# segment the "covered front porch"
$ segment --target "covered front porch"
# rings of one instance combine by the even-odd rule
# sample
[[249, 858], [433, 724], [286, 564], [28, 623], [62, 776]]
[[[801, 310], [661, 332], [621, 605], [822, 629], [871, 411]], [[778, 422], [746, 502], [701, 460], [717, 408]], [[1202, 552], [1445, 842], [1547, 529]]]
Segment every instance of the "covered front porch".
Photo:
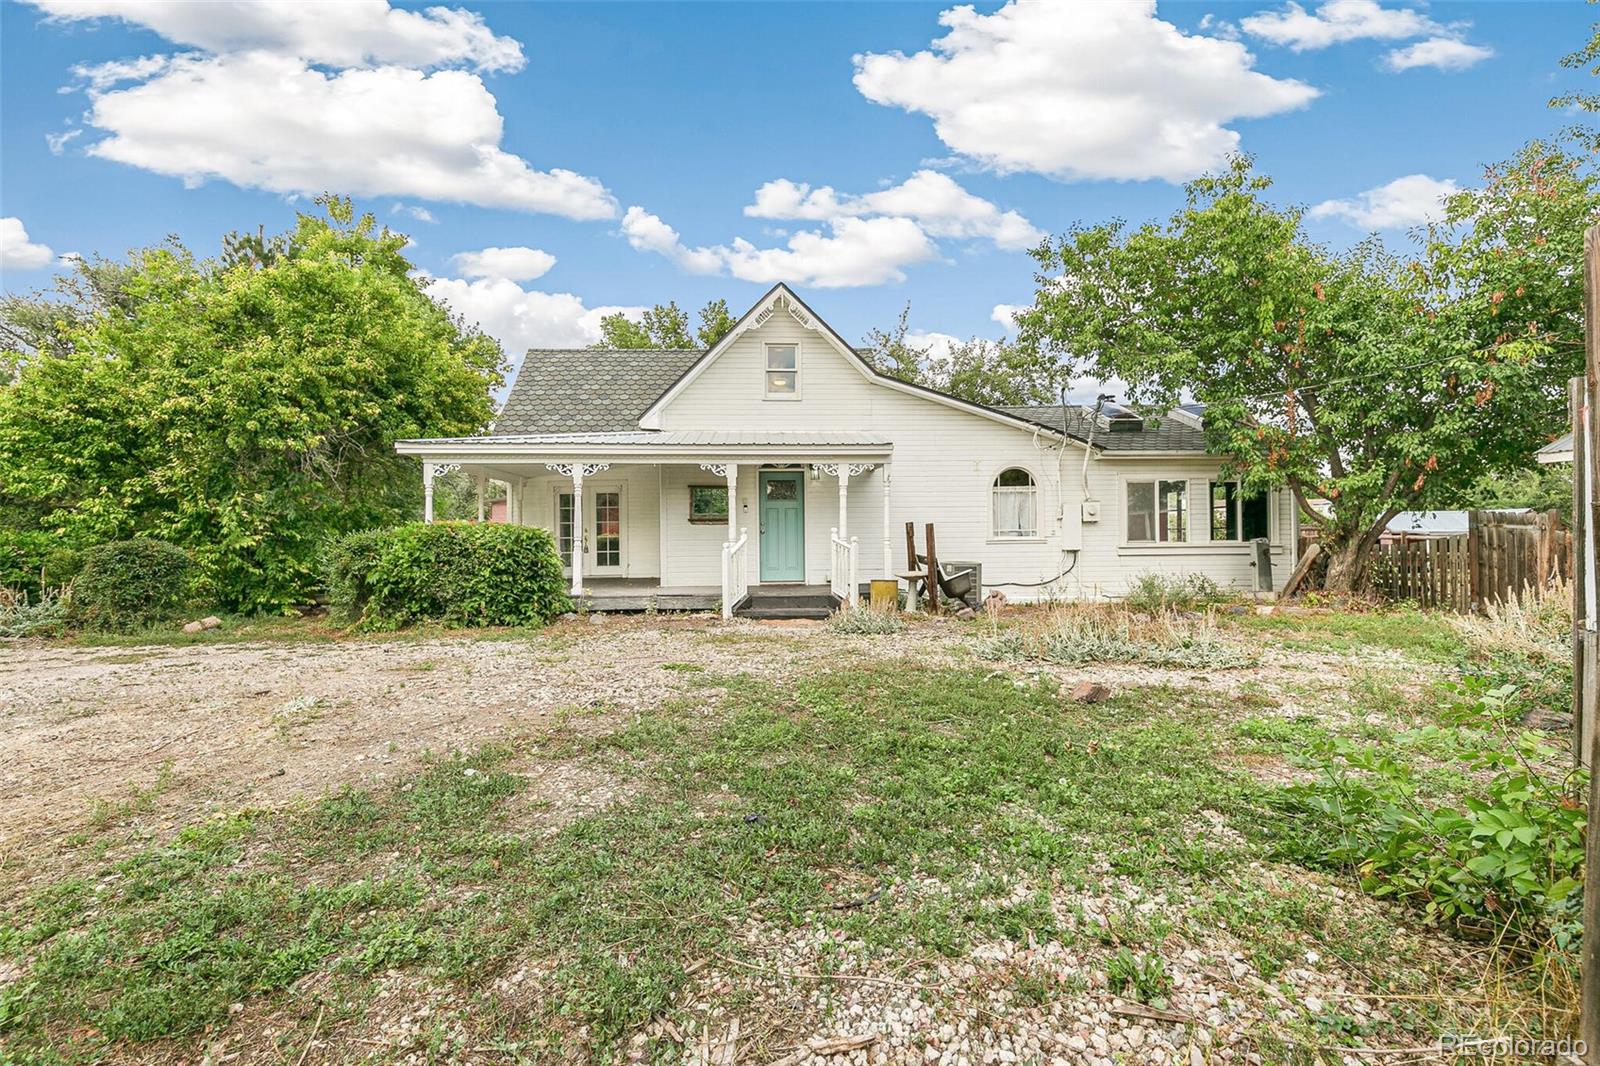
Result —
[[433, 480], [446, 470], [464, 470], [478, 485], [482, 518], [484, 492], [492, 482], [506, 486], [508, 522], [548, 528], [555, 537], [574, 598], [595, 610], [699, 610], [718, 605], [728, 617], [756, 590], [772, 587], [824, 586], [843, 602], [856, 602], [861, 581], [891, 573], [891, 445], [884, 439], [858, 432], [641, 432], [556, 434], [404, 441], [397, 450], [422, 459], [425, 520], [432, 521]]

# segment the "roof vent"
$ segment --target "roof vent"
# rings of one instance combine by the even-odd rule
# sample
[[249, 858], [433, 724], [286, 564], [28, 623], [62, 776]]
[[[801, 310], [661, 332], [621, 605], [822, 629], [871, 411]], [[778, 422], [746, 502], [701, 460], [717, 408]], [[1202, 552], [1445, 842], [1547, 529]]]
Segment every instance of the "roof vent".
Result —
[[1119, 415], [1108, 419], [1108, 431], [1113, 432], [1138, 432], [1144, 428], [1144, 419], [1133, 415]]

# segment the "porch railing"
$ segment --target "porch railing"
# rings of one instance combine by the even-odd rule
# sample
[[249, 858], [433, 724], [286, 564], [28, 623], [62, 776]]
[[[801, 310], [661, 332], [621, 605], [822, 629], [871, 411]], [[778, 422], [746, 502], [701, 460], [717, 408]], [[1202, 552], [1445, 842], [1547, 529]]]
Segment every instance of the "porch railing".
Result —
[[859, 554], [858, 543], [855, 537], [848, 541], [841, 539], [836, 528], [831, 530], [832, 561], [830, 582], [832, 593], [848, 606], [855, 606], [858, 601], [858, 560]]
[[735, 609], [748, 595], [748, 528], [741, 528], [739, 540], [725, 543], [722, 550], [722, 618], [730, 619]]

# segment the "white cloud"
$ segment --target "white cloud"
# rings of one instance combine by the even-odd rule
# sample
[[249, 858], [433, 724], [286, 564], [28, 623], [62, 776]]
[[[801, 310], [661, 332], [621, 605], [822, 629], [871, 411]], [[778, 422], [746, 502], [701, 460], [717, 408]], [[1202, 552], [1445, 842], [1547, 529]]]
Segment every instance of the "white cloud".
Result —
[[140, 81], [154, 76], [164, 71], [171, 61], [171, 57], [164, 55], [152, 55], [130, 60], [115, 60], [94, 64], [79, 64], [72, 67], [72, 73], [90, 89], [96, 91], [104, 90], [124, 81]]
[[1457, 71], [1466, 69], [1494, 55], [1493, 49], [1448, 37], [1435, 37], [1389, 52], [1384, 59], [1389, 69], [1398, 72], [1421, 67], [1432, 67], [1444, 71]]
[[57, 133], [47, 133], [45, 137], [49, 151], [54, 155], [58, 156], [63, 154], [67, 145], [73, 140], [82, 135], [83, 131], [81, 128], [68, 130]]
[[554, 214], [577, 219], [613, 218], [616, 202], [597, 180], [564, 169], [540, 171], [499, 147], [503, 123], [494, 99], [477, 75], [452, 69], [430, 73], [396, 67], [322, 72], [295, 58], [258, 52], [217, 56], [179, 55], [157, 76], [127, 88], [91, 93], [87, 124], [109, 135], [88, 146], [88, 153], [197, 184], [213, 178], [279, 193], [313, 195], [329, 190], [360, 196], [400, 196]]
[[966, 343], [961, 337], [935, 331], [911, 330], [906, 333], [905, 341], [909, 347], [923, 351], [928, 359], [942, 360], [948, 358], [952, 349]]
[[453, 278], [431, 278], [427, 284], [430, 296], [499, 341], [515, 368], [530, 347], [583, 347], [601, 340], [600, 319], [618, 311], [636, 319], [644, 311], [643, 307], [623, 306], [587, 307], [582, 298], [571, 293], [553, 293], [526, 289], [506, 278], [457, 279]]
[[452, 258], [452, 262], [460, 273], [469, 278], [499, 278], [514, 281], [528, 281], [543, 276], [556, 264], [556, 256], [542, 250], [520, 246], [507, 247], [490, 247], [479, 250], [459, 253]]
[[266, 51], [305, 59], [313, 63], [344, 67], [387, 64], [421, 67], [465, 65], [484, 71], [516, 71], [526, 64], [519, 42], [493, 34], [478, 13], [436, 6], [418, 12], [391, 8], [385, 0], [343, 0], [337, 3], [310, 3], [305, 0], [31, 0], [54, 20], [69, 21], [115, 18], [149, 29], [169, 40], [213, 52]]
[[2, 217], [0, 221], [0, 270], [35, 270], [50, 265], [56, 256], [47, 245], [31, 242], [22, 221], [16, 217]]
[[1312, 218], [1340, 218], [1364, 229], [1398, 229], [1420, 224], [1442, 216], [1444, 199], [1458, 191], [1459, 187], [1454, 180], [1439, 180], [1419, 173], [1402, 177], [1347, 199], [1331, 199], [1318, 204], [1309, 211]]
[[754, 203], [743, 208], [745, 215], [756, 218], [826, 220], [843, 217], [894, 216], [913, 218], [930, 236], [948, 238], [985, 238], [1004, 250], [1023, 250], [1036, 246], [1045, 235], [1017, 212], [1000, 210], [995, 204], [971, 193], [948, 176], [924, 168], [899, 185], [861, 196], [841, 195], [830, 186], [817, 187], [784, 179], [767, 182], [756, 191]]
[[1416, 9], [1405, 7], [1386, 8], [1375, 0], [1329, 0], [1310, 12], [1292, 0], [1280, 11], [1264, 11], [1240, 20], [1241, 27], [1252, 35], [1298, 51], [1322, 49], [1335, 44], [1364, 39], [1396, 41], [1420, 37], [1428, 38], [1387, 53], [1383, 62], [1390, 71], [1399, 72], [1419, 67], [1434, 67], [1441, 70], [1463, 70], [1494, 55], [1493, 48], [1468, 43], [1461, 36], [1471, 23], [1440, 24]]
[[1281, 11], [1264, 11], [1240, 20], [1241, 27], [1249, 34], [1298, 51], [1321, 49], [1335, 44], [1361, 39], [1399, 40], [1423, 35], [1439, 28], [1431, 19], [1411, 8], [1386, 8], [1374, 0], [1327, 0], [1312, 13], [1291, 0]]
[[868, 286], [905, 280], [904, 267], [938, 257], [937, 248], [915, 221], [904, 217], [834, 218], [827, 221], [827, 231], [800, 231], [789, 236], [784, 247], [760, 248], [739, 237], [730, 244], [690, 248], [684, 245], [677, 231], [658, 217], [634, 205], [625, 213], [621, 230], [634, 248], [662, 255], [692, 273], [728, 275], [756, 283], [786, 282], [823, 288]]
[[991, 314], [991, 319], [1008, 330], [1016, 330], [1016, 317], [1018, 313], [1030, 309], [1032, 305], [1001, 304], [994, 305]]
[[854, 85], [870, 100], [932, 117], [937, 135], [950, 149], [998, 172], [1033, 171], [1064, 179], [1163, 179], [1178, 182], [1220, 165], [1239, 145], [1239, 134], [1224, 124], [1236, 119], [1268, 116], [1303, 107], [1318, 95], [1317, 89], [1296, 80], [1274, 78], [1253, 69], [1254, 57], [1241, 43], [1186, 33], [1155, 16], [1155, 1], [1080, 4], [1012, 2], [988, 16], [964, 5], [944, 11], [938, 19], [950, 31], [924, 52], [856, 55]]
[[391, 208], [391, 214], [403, 214], [417, 221], [431, 224], [437, 222], [430, 210], [418, 205], [409, 205], [402, 203], [394, 203]]

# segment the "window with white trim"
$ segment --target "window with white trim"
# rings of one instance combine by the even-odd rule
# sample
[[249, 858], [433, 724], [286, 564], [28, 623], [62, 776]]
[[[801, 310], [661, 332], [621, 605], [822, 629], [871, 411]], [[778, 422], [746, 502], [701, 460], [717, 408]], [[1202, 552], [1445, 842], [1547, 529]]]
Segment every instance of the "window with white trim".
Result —
[[1187, 482], [1183, 480], [1155, 480], [1151, 481], [1130, 481], [1126, 483], [1127, 542], [1132, 543], [1152, 543], [1183, 542], [1188, 539], [1187, 504]]
[[791, 343], [770, 343], [765, 346], [766, 366], [766, 394], [767, 398], [793, 399], [798, 397], [798, 345]]
[[1246, 495], [1238, 481], [1212, 481], [1210, 485], [1210, 540], [1214, 542], [1240, 542], [1269, 537], [1269, 519], [1268, 494], [1264, 491]]
[[1037, 536], [1037, 487], [1031, 474], [1023, 468], [1008, 468], [997, 476], [992, 485], [992, 531], [995, 538], [1029, 538]]

